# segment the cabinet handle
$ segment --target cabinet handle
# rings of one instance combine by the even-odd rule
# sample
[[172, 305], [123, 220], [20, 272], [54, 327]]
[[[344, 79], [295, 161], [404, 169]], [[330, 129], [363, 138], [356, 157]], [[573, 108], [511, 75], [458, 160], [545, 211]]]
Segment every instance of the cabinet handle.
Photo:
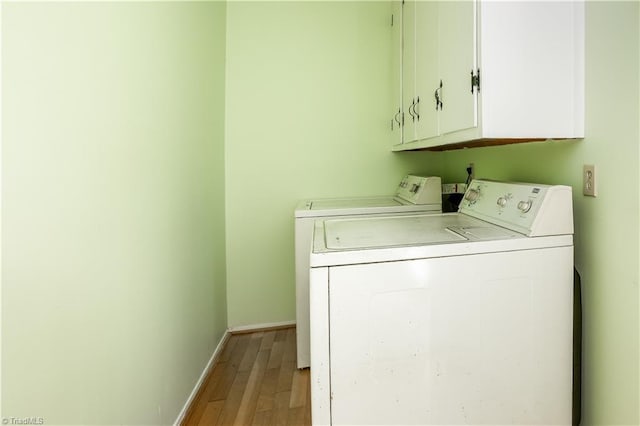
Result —
[[401, 109], [399, 108], [397, 113], [395, 114], [394, 119], [400, 126], [401, 122], [398, 117], [399, 117], [401, 113]]
[[441, 92], [443, 85], [442, 80], [440, 80], [440, 84], [438, 88], [435, 90], [436, 110], [442, 110], [443, 106], [443, 103], [441, 99]]
[[393, 125], [394, 121], [398, 124], [398, 128], [400, 128], [401, 124], [402, 124], [398, 117], [399, 117], [401, 113], [401, 109], [399, 108], [397, 113], [396, 113], [394, 117], [391, 121], [391, 130], [393, 130]]
[[411, 115], [413, 123], [414, 121], [415, 123], [415, 118], [416, 118], [412, 110], [415, 106], [415, 99], [412, 99], [412, 104], [409, 106], [408, 111], [409, 115]]
[[420, 116], [418, 107], [420, 102], [420, 100], [419, 95], [416, 99], [416, 102], [414, 106], [414, 112], [418, 121], [420, 120]]

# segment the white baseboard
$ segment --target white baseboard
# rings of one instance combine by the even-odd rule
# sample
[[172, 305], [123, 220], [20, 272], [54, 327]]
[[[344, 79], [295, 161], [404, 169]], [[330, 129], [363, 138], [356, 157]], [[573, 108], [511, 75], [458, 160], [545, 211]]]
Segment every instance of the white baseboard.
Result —
[[205, 367], [194, 388], [192, 391], [174, 423], [174, 426], [179, 426], [185, 419], [187, 412], [194, 401], [200, 389], [204, 383], [209, 373], [212, 368], [230, 336], [229, 330], [227, 330], [216, 347], [210, 359]]
[[243, 332], [252, 331], [258, 331], [263, 329], [267, 329], [281, 327], [286, 327], [293, 326], [297, 323], [294, 321], [282, 321], [284, 322], [265, 323], [240, 326], [230, 327], [228, 331], [231, 333]]

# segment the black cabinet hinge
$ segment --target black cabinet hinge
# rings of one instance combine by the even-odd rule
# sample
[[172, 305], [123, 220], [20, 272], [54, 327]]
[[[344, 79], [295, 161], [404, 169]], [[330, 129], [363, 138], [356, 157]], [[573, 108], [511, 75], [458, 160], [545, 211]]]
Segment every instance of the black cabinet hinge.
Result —
[[471, 75], [471, 92], [473, 95], [474, 91], [474, 87], [477, 88], [477, 92], [481, 91], [480, 90], [480, 71], [481, 70], [477, 69], [477, 74], [474, 74], [473, 70], [472, 69], [470, 73]]

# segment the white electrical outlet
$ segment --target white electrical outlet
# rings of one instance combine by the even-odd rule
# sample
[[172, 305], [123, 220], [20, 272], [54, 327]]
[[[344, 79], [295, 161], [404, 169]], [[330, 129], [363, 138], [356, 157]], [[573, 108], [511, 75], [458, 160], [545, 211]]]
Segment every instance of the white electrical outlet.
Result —
[[596, 197], [597, 193], [595, 167], [595, 165], [589, 165], [585, 164], [583, 167], [583, 195], [588, 196]]

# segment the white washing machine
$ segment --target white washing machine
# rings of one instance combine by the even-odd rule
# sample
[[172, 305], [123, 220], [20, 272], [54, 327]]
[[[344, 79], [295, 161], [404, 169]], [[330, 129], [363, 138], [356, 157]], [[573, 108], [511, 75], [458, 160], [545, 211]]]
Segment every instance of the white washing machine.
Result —
[[294, 211], [295, 221], [296, 300], [297, 368], [310, 367], [309, 308], [309, 259], [314, 221], [321, 218], [373, 215], [427, 212], [440, 213], [442, 209], [441, 182], [440, 177], [430, 177], [411, 175], [407, 175], [401, 181], [394, 196], [307, 200], [300, 202]]
[[468, 424], [507, 425], [571, 425], [572, 403], [573, 220], [571, 187], [508, 183], [474, 180], [467, 190], [457, 213], [363, 218], [329, 219], [315, 223], [313, 251], [310, 257], [312, 423], [340, 425], [457, 425]]

